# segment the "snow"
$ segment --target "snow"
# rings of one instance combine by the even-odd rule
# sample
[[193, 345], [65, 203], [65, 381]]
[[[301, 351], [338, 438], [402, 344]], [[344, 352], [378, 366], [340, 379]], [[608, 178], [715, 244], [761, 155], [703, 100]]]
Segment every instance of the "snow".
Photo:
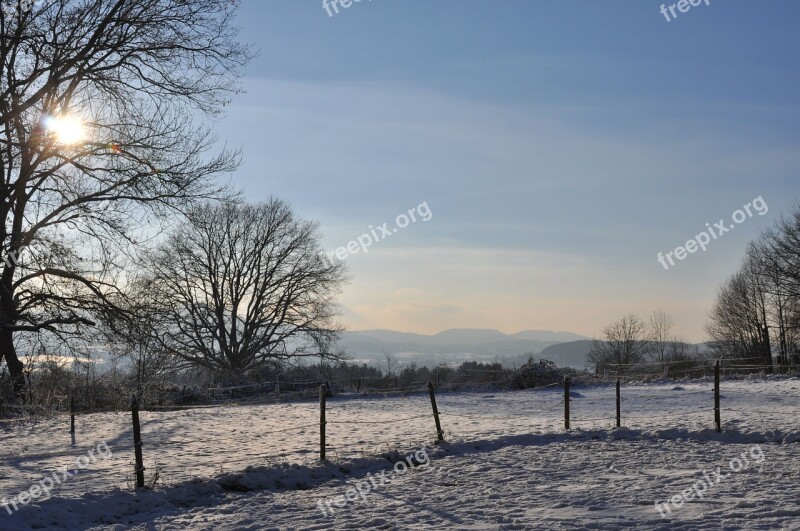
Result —
[[[800, 378], [749, 378], [722, 383], [722, 435], [713, 431], [713, 383], [701, 380], [623, 385], [623, 429], [615, 428], [615, 391], [613, 385], [572, 386], [570, 432], [563, 430], [563, 389], [557, 386], [537, 390], [437, 393], [447, 443], [437, 444], [428, 393], [399, 396], [341, 396], [328, 400], [328, 463], [318, 462], [319, 406], [316, 400], [140, 413], [147, 480], [159, 469], [155, 491], [131, 491], [133, 451], [129, 411], [79, 416], [73, 441], [65, 416], [0, 425], [0, 442], [5, 450], [0, 465], [0, 493], [9, 500], [64, 464], [74, 468], [75, 459], [104, 441], [114, 453], [109, 459], [99, 458], [61, 485], [55, 498], [35, 501], [11, 515], [0, 507], [0, 529], [343, 529], [378, 528], [538, 529], [543, 528], [611, 529], [629, 527], [675, 529], [714, 529], [728, 527], [800, 529]], [[718, 466], [725, 470], [730, 461], [757, 446], [765, 457], [713, 486], [703, 499], [691, 500], [664, 519], [653, 505], [681, 493]], [[317, 503], [333, 500], [381, 473], [392, 480], [326, 517]], [[416, 466], [401, 474], [393, 472], [393, 463], [417, 452], [430, 456], [430, 466]]]

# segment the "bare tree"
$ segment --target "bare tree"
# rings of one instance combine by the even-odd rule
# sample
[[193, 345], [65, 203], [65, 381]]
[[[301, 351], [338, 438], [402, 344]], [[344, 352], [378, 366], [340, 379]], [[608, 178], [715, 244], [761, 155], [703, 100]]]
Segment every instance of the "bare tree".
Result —
[[273, 198], [256, 205], [229, 204], [200, 206], [188, 213], [188, 220], [170, 232], [165, 242], [148, 257], [146, 268], [153, 277], [150, 285], [155, 301], [153, 320], [164, 348], [173, 355], [191, 364], [205, 367], [215, 372], [230, 371], [236, 375], [265, 363], [305, 357], [335, 357], [329, 347], [338, 336], [340, 329], [334, 322], [336, 311], [334, 300], [344, 280], [344, 266], [323, 261], [316, 224], [298, 219], [285, 202]]
[[790, 216], [781, 219], [777, 225], [764, 233], [748, 247], [746, 257], [739, 271], [720, 288], [715, 305], [711, 313], [707, 329], [713, 340], [713, 344], [720, 355], [747, 360], [752, 364], [772, 371], [772, 348], [776, 350], [779, 369], [786, 370], [800, 354], [800, 208], [796, 206]]
[[767, 279], [768, 289], [771, 299], [773, 328], [775, 332], [775, 342], [778, 348], [778, 363], [785, 371], [791, 363], [792, 358], [797, 358], [800, 353], [800, 206], [796, 206], [789, 217], [782, 218], [775, 229], [765, 233], [757, 244], [761, 260], [760, 270]]
[[650, 353], [652, 360], [658, 363], [666, 364], [670, 361], [670, 344], [673, 340], [672, 335], [672, 331], [674, 324], [672, 317], [660, 308], [652, 314], [649, 319], [650, 343]]
[[774, 260], [772, 265], [783, 280], [783, 289], [787, 297], [794, 301], [800, 301], [800, 205], [794, 207], [790, 216], [782, 218], [771, 238], [768, 238], [768, 243], [774, 256]]
[[772, 358], [768, 319], [768, 302], [764, 278], [759, 274], [757, 262], [751, 254], [743, 263], [739, 271], [732, 276], [719, 290], [706, 327], [706, 331], [712, 339], [712, 346], [719, 356], [741, 360], [747, 365], [758, 365], [771, 372], [772, 367]]
[[0, 243], [5, 260], [0, 260], [0, 350], [18, 390], [23, 386], [23, 365], [15, 352], [14, 333], [44, 331], [78, 333], [93, 322], [94, 315], [114, 307], [124, 278], [122, 261], [154, 214], [163, 214], [194, 200], [219, 196], [222, 191], [212, 185], [216, 176], [236, 168], [237, 153], [209, 154], [214, 138], [197, 120], [219, 114], [237, 85], [236, 78], [249, 57], [247, 49], [236, 43], [231, 23], [237, 3], [226, 0], [38, 0], [31, 9], [10, 15], [0, 11], [0, 217]]
[[648, 324], [632, 313], [609, 325], [603, 331], [603, 340], [595, 340], [588, 356], [590, 362], [595, 365], [598, 371], [608, 369], [620, 373], [628, 373], [632, 366], [644, 360], [650, 348], [650, 336]]
[[385, 349], [382, 349], [384, 360], [380, 367], [385, 371], [386, 378], [392, 378], [396, 376], [397, 371], [398, 367], [398, 363], [392, 353]]
[[800, 253], [793, 258], [782, 254], [779, 250], [791, 229], [785, 226], [784, 230], [780, 232], [773, 230], [766, 231], [760, 238], [748, 247], [748, 257], [752, 261], [754, 270], [759, 277], [767, 298], [767, 317], [769, 329], [773, 332], [771, 344], [777, 349], [777, 359], [778, 367], [785, 371], [789, 368], [791, 356], [797, 351], [799, 329], [796, 326], [800, 298], [792, 291], [792, 280], [786, 276], [791, 267], [791, 262], [800, 262]]

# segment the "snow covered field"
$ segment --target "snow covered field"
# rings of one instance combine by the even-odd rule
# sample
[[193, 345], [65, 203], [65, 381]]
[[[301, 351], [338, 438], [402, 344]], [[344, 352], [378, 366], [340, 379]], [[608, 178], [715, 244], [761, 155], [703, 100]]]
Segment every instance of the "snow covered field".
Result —
[[[800, 529], [800, 378], [723, 380], [722, 403], [723, 434], [712, 431], [713, 385], [707, 381], [629, 385], [623, 386], [623, 429], [614, 429], [614, 386], [574, 387], [571, 401], [572, 431], [563, 433], [563, 392], [559, 387], [515, 392], [439, 393], [437, 398], [448, 443], [433, 446], [434, 430], [427, 394], [398, 397], [338, 397], [328, 402], [328, 464], [317, 461], [319, 406], [316, 401], [141, 413], [146, 477], [159, 472], [156, 491], [135, 494], [129, 488], [133, 454], [129, 412], [81, 416], [72, 442], [66, 416], [1, 426], [0, 494], [9, 500], [64, 465], [74, 468], [75, 459], [105, 441], [114, 456], [98, 459], [59, 486], [58, 497], [31, 503], [12, 515], [0, 507], [0, 529], [346, 529], [375, 528], [522, 529], [705, 528]], [[723, 471], [744, 454], [750, 461], [724, 478], [662, 518], [654, 504], [678, 495], [720, 467]], [[360, 485], [371, 485], [365, 495], [326, 516], [320, 507]], [[422, 451], [430, 464], [395, 473], [390, 462]], [[383, 472], [386, 484], [369, 483]]]

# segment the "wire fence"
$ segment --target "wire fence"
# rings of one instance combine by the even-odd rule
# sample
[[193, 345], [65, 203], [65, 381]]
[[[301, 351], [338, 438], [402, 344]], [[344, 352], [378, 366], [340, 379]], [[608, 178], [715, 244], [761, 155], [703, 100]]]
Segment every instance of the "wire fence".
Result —
[[[428, 386], [359, 392], [318, 381], [291, 401], [250, 402], [243, 398], [211, 405], [147, 406], [140, 411], [145, 486], [154, 487], [233, 474], [254, 473], [280, 484], [280, 472], [287, 466], [319, 467], [320, 433], [323, 423], [327, 435], [323, 446], [330, 462], [385, 456], [393, 451], [435, 444], [437, 436]], [[24, 490], [44, 476], [72, 466], [76, 460], [101, 443], [106, 444], [114, 456], [93, 462], [92, 466], [73, 475], [61, 485], [57, 494], [69, 496], [97, 490], [134, 489], [137, 483], [131, 411], [82, 414], [76, 410], [76, 433], [69, 434], [69, 413], [0, 424], [0, 442], [6, 448], [0, 463], [0, 492], [7, 496]], [[617, 425], [615, 385], [594, 382], [565, 388], [563, 382], [555, 382], [533, 389], [510, 392], [483, 387], [470, 393], [456, 392], [465, 385], [441, 386], [435, 390], [444, 439], [449, 442], [491, 440], [514, 435], [566, 433], [565, 421], [573, 431], [610, 429]], [[621, 385], [621, 427], [635, 430], [709, 430], [714, 428], [714, 384], [712, 379], [651, 385], [633, 382]], [[769, 433], [800, 434], [800, 379], [785, 376], [754, 380], [723, 378], [721, 388], [722, 429]], [[325, 422], [320, 421], [319, 391], [325, 396]]]
[[[499, 363], [490, 368], [471, 367], [466, 363], [459, 366], [442, 365], [431, 369], [423, 367], [380, 376], [352, 376], [342, 369], [317, 368], [319, 375], [311, 376], [312, 372], [304, 370], [299, 378], [274, 375], [273, 379], [234, 385], [206, 386], [179, 386], [164, 380], [139, 385], [123, 379], [101, 379], [97, 381], [70, 380], [69, 385], [64, 387], [53, 386], [37, 390], [41, 396], [34, 396], [26, 403], [16, 403], [0, 400], [0, 417], [39, 416], [63, 412], [69, 409], [70, 392], [75, 399], [81, 412], [121, 411], [127, 407], [132, 386], [144, 402], [143, 409], [169, 409], [175, 406], [204, 406], [237, 403], [266, 403], [273, 401], [313, 398], [321, 380], [326, 382], [334, 393], [356, 393], [368, 396], [384, 396], [417, 392], [430, 379], [437, 388], [459, 390], [486, 387], [501, 389], [520, 389], [536, 387], [559, 381], [566, 375], [578, 384], [610, 382], [619, 377], [625, 382], [707, 378], [713, 374], [715, 360], [704, 358], [693, 359], [644, 362], [631, 364], [605, 363], [594, 365], [592, 371], [560, 368], [545, 360], [531, 361], [519, 367], [503, 368]], [[774, 373], [798, 375], [796, 364], [781, 366], [763, 358], [741, 359], [723, 359], [721, 363], [722, 377], [732, 377]]]

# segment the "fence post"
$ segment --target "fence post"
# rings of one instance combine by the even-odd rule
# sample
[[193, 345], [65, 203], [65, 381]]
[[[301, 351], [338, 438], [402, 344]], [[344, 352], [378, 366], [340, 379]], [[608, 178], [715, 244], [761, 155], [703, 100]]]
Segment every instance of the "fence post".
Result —
[[617, 428], [621, 428], [621, 398], [620, 383], [620, 379], [618, 376], [616, 383], [616, 422]]
[[326, 404], [327, 390], [325, 384], [321, 384], [319, 389], [320, 411], [320, 460], [326, 460]]
[[433, 384], [429, 380], [428, 384], [429, 396], [430, 396], [437, 434], [437, 441], [443, 441], [443, 433], [440, 422], [439, 413], [436, 402], [434, 388]]
[[721, 432], [720, 398], [720, 360], [718, 359], [715, 364], [715, 373], [714, 396], [714, 404], [715, 426], [717, 432]]
[[74, 394], [70, 394], [70, 418], [71, 416], [70, 425], [70, 433], [75, 434], [75, 409]]
[[569, 394], [570, 382], [570, 378], [566, 377], [564, 380], [564, 405], [565, 425], [565, 429], [568, 430], [570, 429], [570, 410], [569, 406], [570, 400]]
[[132, 400], [131, 407], [134, 443], [135, 459], [136, 487], [139, 488], [144, 488], [144, 470], [142, 450], [142, 443], [140, 430], [139, 411], [138, 399], [134, 393]]

